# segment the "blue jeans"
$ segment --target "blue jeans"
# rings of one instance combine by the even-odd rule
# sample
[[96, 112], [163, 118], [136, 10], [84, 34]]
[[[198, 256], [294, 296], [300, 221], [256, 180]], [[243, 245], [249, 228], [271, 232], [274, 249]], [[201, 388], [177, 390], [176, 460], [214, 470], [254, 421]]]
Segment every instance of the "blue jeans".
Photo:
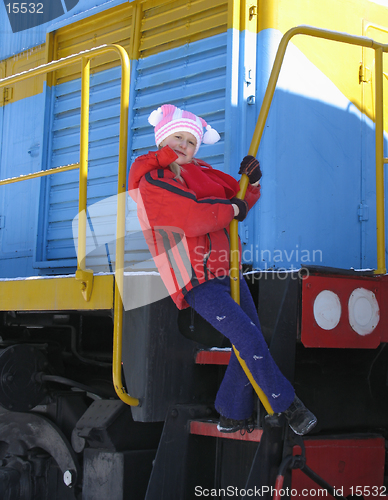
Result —
[[[185, 299], [191, 307], [214, 327], [230, 340], [239, 352], [240, 356], [245, 362], [255, 381], [266, 395], [274, 412], [279, 413], [287, 409], [295, 398], [294, 390], [291, 384], [283, 375], [274, 361], [262, 334], [259, 320], [255, 305], [245, 280], [241, 277], [240, 284], [240, 306], [232, 298], [230, 292], [230, 279], [227, 275], [225, 278], [216, 278], [197, 286], [185, 295]], [[232, 349], [231, 358], [224, 377], [216, 397], [215, 406], [218, 412], [225, 417], [240, 420], [248, 418], [252, 415], [253, 407], [253, 388]]]

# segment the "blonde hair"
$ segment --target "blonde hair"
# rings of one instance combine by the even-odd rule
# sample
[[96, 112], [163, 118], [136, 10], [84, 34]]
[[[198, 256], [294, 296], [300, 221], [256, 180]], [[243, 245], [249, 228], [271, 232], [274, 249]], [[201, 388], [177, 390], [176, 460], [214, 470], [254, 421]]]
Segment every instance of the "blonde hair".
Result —
[[[175, 177], [174, 178], [179, 180], [183, 183], [184, 181], [181, 175], [182, 170], [184, 173], [185, 171], [184, 167], [180, 165], [176, 162], [174, 160], [169, 166], [170, 170], [175, 174]], [[190, 162], [196, 165], [200, 165], [199, 164], [194, 157]]]
[[[181, 171], [184, 170], [178, 163], [174, 161], [169, 166], [170, 170], [175, 174], [175, 177], [173, 178], [177, 179], [183, 183], [184, 182], [182, 177], [181, 175]], [[158, 147], [158, 149], [162, 149], [164, 147], [160, 144]]]
[[170, 170], [175, 174], [175, 177], [174, 178], [179, 180], [183, 183], [183, 179], [181, 175], [181, 172], [183, 169], [178, 163], [174, 161], [169, 166]]

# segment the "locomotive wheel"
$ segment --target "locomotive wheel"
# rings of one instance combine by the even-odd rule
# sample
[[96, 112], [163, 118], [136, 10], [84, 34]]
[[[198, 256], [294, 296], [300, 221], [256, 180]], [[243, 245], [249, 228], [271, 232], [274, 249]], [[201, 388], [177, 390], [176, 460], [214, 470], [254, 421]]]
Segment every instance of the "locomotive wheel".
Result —
[[[37, 498], [42, 500], [65, 499], [75, 499], [74, 493], [80, 474], [80, 468], [75, 454], [66, 438], [58, 428], [50, 421], [44, 417], [33, 413], [18, 413], [3, 411], [0, 415], [0, 492], [4, 489], [3, 500], [33, 500]], [[60, 483], [58, 491], [63, 490], [58, 496], [50, 490], [50, 485], [53, 481]]]

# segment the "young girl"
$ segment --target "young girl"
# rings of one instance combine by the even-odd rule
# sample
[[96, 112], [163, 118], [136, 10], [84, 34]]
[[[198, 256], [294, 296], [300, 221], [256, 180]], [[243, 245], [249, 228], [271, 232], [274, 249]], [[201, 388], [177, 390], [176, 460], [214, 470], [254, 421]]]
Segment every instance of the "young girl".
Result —
[[[282, 374], [272, 358], [262, 334], [256, 308], [244, 279], [240, 280], [241, 307], [231, 298], [229, 272], [229, 225], [233, 218], [242, 221], [260, 196], [260, 184], [261, 172], [259, 162], [252, 156], [244, 157], [238, 174], [247, 173], [250, 182], [244, 201], [236, 198], [240, 185], [233, 177], [214, 169], [203, 161], [194, 158], [202, 142], [211, 145], [220, 139], [219, 134], [202, 119], [191, 113], [167, 104], [152, 112], [148, 120], [155, 128], [155, 141], [160, 150], [138, 157], [130, 168], [128, 186], [131, 195], [137, 203], [139, 219], [149, 248], [168, 291], [179, 309], [190, 306], [233, 343], [245, 362], [254, 379], [266, 395], [274, 412], [279, 413], [284, 412], [290, 426], [297, 434], [304, 435], [316, 425], [316, 418], [295, 395], [292, 385]], [[252, 426], [253, 398], [253, 389], [232, 349], [230, 361], [215, 401], [215, 406], [220, 415], [218, 429], [222, 432], [232, 432]]]

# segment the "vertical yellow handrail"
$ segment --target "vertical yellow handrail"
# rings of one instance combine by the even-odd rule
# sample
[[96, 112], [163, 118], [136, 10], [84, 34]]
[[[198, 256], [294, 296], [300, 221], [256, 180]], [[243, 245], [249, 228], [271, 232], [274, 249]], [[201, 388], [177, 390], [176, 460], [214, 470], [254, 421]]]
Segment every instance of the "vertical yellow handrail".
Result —
[[383, 105], [383, 48], [378, 46], [375, 50], [375, 132], [376, 154], [376, 220], [377, 242], [377, 265], [376, 274], [386, 274], [385, 244], [385, 224], [384, 201], [384, 128]]
[[[256, 157], [264, 129], [287, 47], [292, 37], [296, 35], [305, 35], [374, 49], [376, 56], [376, 82], [375, 86], [376, 100], [375, 106], [376, 126], [376, 213], [377, 235], [377, 274], [386, 274], [385, 249], [384, 184], [384, 153], [383, 148], [384, 144], [383, 111], [383, 53], [388, 51], [388, 45], [379, 43], [369, 38], [351, 35], [343, 33], [306, 26], [300, 26], [291, 29], [285, 33], [280, 42], [265, 93], [248, 153]], [[230, 225], [230, 269], [231, 291], [232, 298], [238, 303], [240, 302], [238, 227], [238, 222], [234, 219]], [[268, 400], [254, 380], [242, 359], [238, 356], [244, 370], [256, 391], [265, 408], [269, 405]], [[236, 197], [244, 200], [249, 181], [247, 175], [242, 175], [240, 182], [240, 190]]]
[[[79, 235], [86, 235], [86, 227], [87, 189], [88, 163], [89, 131], [89, 114], [90, 64], [90, 59], [84, 56], [81, 60], [81, 102], [80, 125], [80, 156], [79, 179], [79, 211], [78, 213], [79, 219], [78, 223]], [[78, 250], [77, 255], [78, 269], [85, 270], [86, 246], [86, 239], [82, 237], [78, 239]]]
[[123, 319], [123, 303], [121, 294], [124, 290], [124, 269], [125, 247], [125, 223], [126, 189], [127, 156], [128, 140], [128, 122], [129, 100], [130, 74], [130, 63], [128, 55], [124, 49], [120, 47], [120, 55], [122, 63], [121, 88], [120, 126], [119, 145], [119, 160], [118, 183], [117, 210], [116, 247], [115, 286], [114, 317], [113, 360], [112, 372], [113, 374], [113, 381], [116, 392], [122, 401], [131, 406], [138, 406], [140, 403], [138, 399], [128, 395], [122, 383], [122, 341]]
[[91, 297], [93, 285], [93, 271], [90, 269], [86, 269], [86, 233], [87, 211], [87, 189], [88, 167], [89, 131], [89, 113], [90, 91], [90, 58], [84, 55], [81, 59], [81, 101], [80, 124], [80, 156], [79, 179], [79, 200], [78, 223], [78, 244], [77, 261], [76, 280], [80, 282], [81, 286], [81, 290], [85, 300], [89, 301]]

